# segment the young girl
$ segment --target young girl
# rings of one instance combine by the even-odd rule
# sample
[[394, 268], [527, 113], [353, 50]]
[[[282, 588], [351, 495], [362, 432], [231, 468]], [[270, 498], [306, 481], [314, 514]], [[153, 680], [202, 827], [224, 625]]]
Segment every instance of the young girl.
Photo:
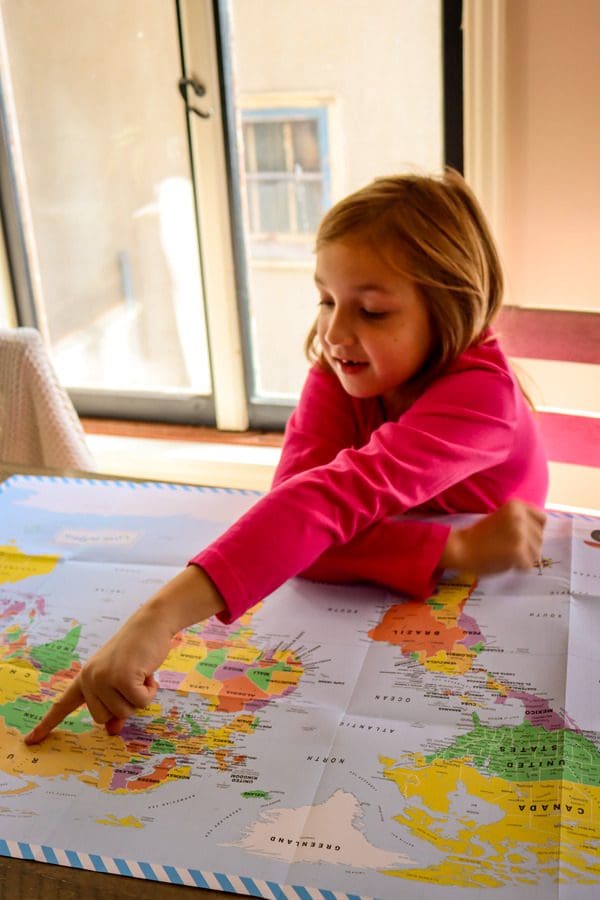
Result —
[[[173, 634], [214, 614], [227, 623], [297, 574], [325, 581], [372, 581], [425, 599], [445, 567], [462, 568], [481, 574], [534, 565], [541, 548], [547, 480], [545, 455], [534, 418], [490, 326], [501, 302], [502, 276], [493, 240], [475, 198], [459, 175], [449, 171], [442, 177], [404, 176], [381, 178], [337, 204], [326, 214], [317, 235], [315, 280], [320, 299], [318, 315], [307, 344], [314, 363], [288, 427], [272, 490], [262, 498], [220, 538], [193, 558], [187, 568], [150, 598], [90, 660], [26, 741], [36, 744], [70, 712], [85, 701], [93, 718], [113, 734], [121, 730], [125, 718], [150, 702], [158, 689], [153, 673], [167, 655]], [[425, 516], [435, 512], [489, 513], [467, 528], [451, 530], [447, 525], [399, 516], [408, 511]]]

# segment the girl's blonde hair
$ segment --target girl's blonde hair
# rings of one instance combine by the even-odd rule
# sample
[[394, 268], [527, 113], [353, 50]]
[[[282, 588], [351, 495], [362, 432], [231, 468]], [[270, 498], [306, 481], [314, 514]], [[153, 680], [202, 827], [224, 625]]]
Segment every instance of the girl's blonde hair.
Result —
[[[321, 222], [316, 239], [317, 252], [325, 245], [350, 238], [364, 240], [390, 267], [411, 278], [419, 287], [427, 305], [433, 337], [433, 349], [425, 368], [416, 378], [421, 389], [448, 366], [455, 358], [478, 339], [491, 322], [501, 305], [503, 286], [502, 269], [491, 233], [480, 205], [462, 177], [456, 171], [449, 169], [441, 176], [400, 175], [379, 178], [339, 202], [328, 211]], [[323, 361], [314, 324], [307, 338], [306, 350], [310, 361]]]

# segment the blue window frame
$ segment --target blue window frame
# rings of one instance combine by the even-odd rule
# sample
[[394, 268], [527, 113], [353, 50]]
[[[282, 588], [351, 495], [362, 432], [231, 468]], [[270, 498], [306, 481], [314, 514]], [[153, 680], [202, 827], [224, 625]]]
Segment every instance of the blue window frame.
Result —
[[324, 107], [291, 107], [287, 108], [246, 109], [242, 111], [243, 149], [245, 193], [251, 256], [278, 256], [277, 250], [285, 247], [287, 252], [294, 243], [302, 246], [310, 242], [324, 213], [330, 206], [330, 172], [327, 112]]

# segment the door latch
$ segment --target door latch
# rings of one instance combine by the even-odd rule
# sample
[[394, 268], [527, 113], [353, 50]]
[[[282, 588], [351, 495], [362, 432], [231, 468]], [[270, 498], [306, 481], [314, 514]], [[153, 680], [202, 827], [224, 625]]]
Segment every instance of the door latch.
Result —
[[198, 97], [203, 97], [206, 93], [206, 87], [193, 76], [188, 78], [182, 76], [178, 82], [178, 89], [180, 94], [186, 105], [186, 111], [194, 113], [202, 118], [206, 119], [210, 117], [210, 112], [202, 110], [193, 105], [188, 102], [188, 87], [191, 87], [194, 93]]

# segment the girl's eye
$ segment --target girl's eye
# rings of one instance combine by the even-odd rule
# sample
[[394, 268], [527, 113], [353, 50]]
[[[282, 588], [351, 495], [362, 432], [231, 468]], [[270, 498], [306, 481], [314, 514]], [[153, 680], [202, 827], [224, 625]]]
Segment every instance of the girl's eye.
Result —
[[333, 306], [333, 301], [331, 298], [325, 297], [321, 297], [318, 302], [318, 306], [324, 308], [322, 307], [328, 308]]
[[386, 313], [381, 311], [375, 311], [362, 308], [361, 313], [364, 318], [370, 320], [380, 320], [386, 317]]

